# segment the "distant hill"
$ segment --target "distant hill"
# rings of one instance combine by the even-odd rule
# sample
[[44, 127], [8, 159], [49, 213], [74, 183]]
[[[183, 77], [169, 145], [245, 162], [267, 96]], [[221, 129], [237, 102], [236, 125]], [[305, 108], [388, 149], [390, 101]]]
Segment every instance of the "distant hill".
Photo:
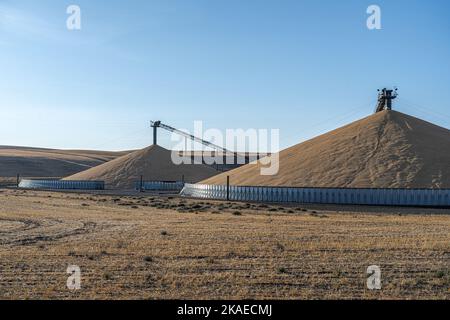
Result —
[[279, 152], [280, 168], [278, 174], [271, 176], [262, 176], [260, 172], [261, 164], [249, 164], [200, 182], [207, 184], [225, 184], [228, 174], [232, 185], [262, 186], [323, 187], [390, 188], [450, 188], [450, 130], [396, 111], [383, 111]]
[[40, 148], [9, 146], [0, 146], [0, 177], [14, 177], [18, 174], [24, 177], [64, 177], [93, 167], [114, 159], [130, 152], [131, 151], [118, 152], [79, 150], [63, 150]]

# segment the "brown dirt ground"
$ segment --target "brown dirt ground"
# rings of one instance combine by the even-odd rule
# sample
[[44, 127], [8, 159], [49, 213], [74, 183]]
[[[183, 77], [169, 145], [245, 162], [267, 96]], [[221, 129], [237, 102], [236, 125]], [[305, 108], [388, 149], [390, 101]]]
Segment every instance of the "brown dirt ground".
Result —
[[[122, 196], [101, 194], [58, 193], [0, 189], [0, 299], [261, 299], [265, 298], [282, 299], [414, 299], [450, 299], [450, 210], [365, 207], [307, 206], [298, 207], [194, 200], [150, 194]], [[373, 264], [381, 266], [383, 290], [373, 291], [366, 289], [366, 268]], [[81, 291], [71, 291], [66, 288], [66, 267], [74, 264], [80, 266], [82, 274]]]

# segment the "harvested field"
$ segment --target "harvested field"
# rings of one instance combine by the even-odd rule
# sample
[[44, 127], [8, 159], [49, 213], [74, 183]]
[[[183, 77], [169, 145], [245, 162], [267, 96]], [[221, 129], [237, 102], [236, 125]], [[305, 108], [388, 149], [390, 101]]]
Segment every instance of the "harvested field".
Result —
[[[341, 298], [386, 299], [425, 299], [450, 298], [450, 210], [393, 208], [313, 206], [300, 207], [190, 200], [158, 195], [127, 196], [57, 193], [0, 189], [0, 298], [5, 299], [114, 299], [228, 299], [232, 298], [317, 299]], [[373, 264], [381, 266], [383, 290], [373, 291], [366, 289], [366, 268]], [[66, 288], [68, 264], [81, 266], [81, 290], [71, 291]]]

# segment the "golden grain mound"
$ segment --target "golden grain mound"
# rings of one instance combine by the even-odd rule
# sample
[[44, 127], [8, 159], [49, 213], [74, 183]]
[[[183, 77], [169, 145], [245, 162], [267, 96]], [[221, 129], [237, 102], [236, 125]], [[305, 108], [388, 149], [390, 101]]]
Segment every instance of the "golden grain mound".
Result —
[[18, 174], [27, 177], [62, 177], [74, 174], [107, 162], [125, 154], [129, 152], [87, 151], [89, 150], [63, 150], [39, 148], [8, 146], [0, 146], [0, 177], [14, 177]]
[[173, 163], [171, 156], [171, 151], [156, 145], [153, 145], [149, 147], [126, 155], [94, 168], [87, 170], [66, 178], [63, 180], [96, 180], [105, 181], [106, 188], [117, 189], [131, 189], [135, 187], [135, 183], [140, 180], [141, 174], [145, 180], [168, 181], [180, 181], [184, 175], [185, 182], [197, 182], [217, 174], [218, 172], [212, 167], [200, 164], [185, 164], [177, 165]]
[[207, 184], [224, 184], [228, 174], [232, 185], [314, 187], [399, 188], [450, 188], [450, 130], [396, 111], [383, 111], [279, 152], [280, 166], [278, 174], [271, 176], [261, 176], [260, 171], [260, 164], [250, 164], [200, 182]]

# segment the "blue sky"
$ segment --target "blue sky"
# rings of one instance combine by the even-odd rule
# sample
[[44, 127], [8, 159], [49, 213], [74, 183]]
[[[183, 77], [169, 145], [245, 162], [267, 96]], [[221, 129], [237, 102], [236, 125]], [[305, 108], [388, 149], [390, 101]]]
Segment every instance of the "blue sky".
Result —
[[[150, 120], [160, 120], [176, 127], [192, 129], [194, 120], [203, 120], [205, 128], [279, 128], [282, 149], [372, 113], [375, 106], [376, 88], [397, 85], [401, 94], [395, 109], [450, 128], [450, 5], [449, 1], [307, 0], [288, 1], [254, 0], [182, 0], [177, 1], [47, 0], [0, 0], [0, 145], [18, 145], [63, 148], [118, 150], [139, 148], [151, 144]], [[82, 30], [69, 32], [66, 27], [66, 7], [72, 4], [80, 5], [82, 15]], [[382, 30], [367, 30], [367, 7], [372, 4], [380, 5], [382, 15]], [[169, 134], [161, 133], [161, 144], [170, 148]]]

